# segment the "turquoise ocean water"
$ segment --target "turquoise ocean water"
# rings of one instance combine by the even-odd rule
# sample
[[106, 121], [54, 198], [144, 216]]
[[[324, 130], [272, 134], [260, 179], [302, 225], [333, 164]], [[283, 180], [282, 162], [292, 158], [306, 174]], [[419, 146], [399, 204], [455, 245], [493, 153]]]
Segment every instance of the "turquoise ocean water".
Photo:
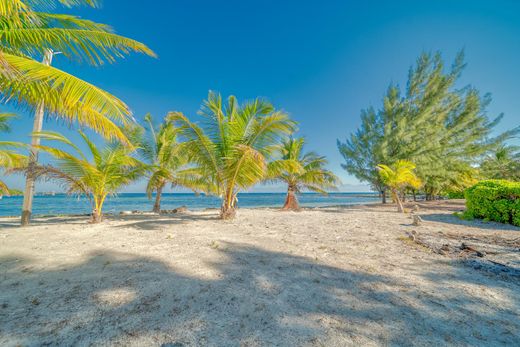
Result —
[[[33, 215], [81, 214], [91, 212], [88, 200], [61, 194], [52, 195], [35, 196], [33, 208]], [[325, 196], [312, 193], [299, 194], [300, 204], [305, 207], [318, 207], [336, 205], [347, 205], [379, 202], [377, 194], [367, 193], [332, 193]], [[173, 209], [185, 205], [191, 210], [199, 210], [207, 208], [220, 208], [220, 199], [212, 196], [198, 195], [190, 193], [164, 193], [162, 199], [161, 209]], [[127, 210], [139, 210], [143, 211], [152, 210], [153, 200], [149, 200], [144, 193], [124, 193], [108, 198], [103, 209], [105, 213], [117, 213]], [[242, 193], [238, 195], [238, 207], [280, 207], [284, 204], [285, 193]], [[9, 197], [4, 196], [0, 201], [0, 216], [20, 216], [23, 197], [19, 196]]]

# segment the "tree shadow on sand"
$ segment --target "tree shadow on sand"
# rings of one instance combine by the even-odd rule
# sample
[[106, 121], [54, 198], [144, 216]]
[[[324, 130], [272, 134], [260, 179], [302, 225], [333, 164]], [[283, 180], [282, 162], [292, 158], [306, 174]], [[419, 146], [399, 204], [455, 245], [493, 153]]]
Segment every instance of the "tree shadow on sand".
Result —
[[477, 219], [473, 220], [464, 220], [452, 214], [434, 213], [421, 213], [421, 218], [426, 221], [431, 221], [445, 223], [449, 224], [460, 225], [476, 228], [488, 230], [515, 231], [520, 232], [520, 227], [516, 227], [512, 225], [495, 222], [485, 222], [481, 220]]
[[[407, 346], [416, 345], [484, 345], [495, 344], [512, 345], [520, 339], [513, 309], [504, 313], [504, 308], [493, 307], [460, 289], [451, 289], [448, 300], [440, 301], [436, 291], [448, 290], [450, 281], [470, 279], [478, 283], [478, 277], [464, 276], [455, 278], [440, 274], [429, 274], [433, 286], [427, 292], [416, 286], [407, 286], [397, 279], [360, 271], [348, 271], [320, 264], [309, 258], [273, 252], [241, 244], [223, 243], [211, 251], [219, 253], [219, 261], [207, 265], [212, 272], [203, 277], [177, 270], [175, 265], [126, 253], [107, 252], [101, 249], [89, 255], [85, 262], [44, 271], [36, 269], [37, 264], [26, 258], [3, 258], [0, 262], [0, 344], [43, 345], [98, 345], [102, 344], [145, 345], [178, 344], [175, 346], [235, 346], [244, 345], [273, 346], [371, 345], [375, 344]], [[496, 281], [518, 310], [519, 286]], [[465, 321], [472, 317], [473, 326]], [[508, 323], [500, 320], [509, 317]]]

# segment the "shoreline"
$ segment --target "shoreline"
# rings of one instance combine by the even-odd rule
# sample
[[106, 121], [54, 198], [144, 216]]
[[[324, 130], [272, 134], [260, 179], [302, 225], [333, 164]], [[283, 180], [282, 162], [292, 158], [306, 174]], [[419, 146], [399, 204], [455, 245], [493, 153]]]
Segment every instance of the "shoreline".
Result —
[[[312, 206], [302, 205], [300, 210], [310, 210], [317, 209], [334, 208], [369, 205], [377, 205], [382, 203], [379, 201], [377, 202], [363, 202], [357, 203], [357, 202], [341, 204]], [[132, 212], [127, 215], [147, 215], [154, 216], [165, 215], [163, 216], [172, 215], [176, 213], [162, 213], [160, 214], [152, 212], [151, 210], [126, 210], [115, 213], [111, 212], [103, 213], [103, 216], [112, 216], [112, 217], [124, 215], [124, 212]], [[74, 213], [72, 214], [34, 214], [32, 218], [43, 218], [66, 217], [68, 216], [73, 217], [90, 217], [91, 213]], [[281, 209], [282, 205], [278, 206], [256, 206], [238, 207], [237, 212], [244, 209], [261, 210], [274, 210]], [[211, 208], [213, 207], [195, 208], [190, 209], [190, 207], [185, 205], [177, 207], [186, 207], [188, 212], [214, 211], [218, 211], [219, 207]], [[0, 219], [4, 218], [8, 219], [21, 218], [21, 215], [12, 215], [6, 216], [0, 215]]]

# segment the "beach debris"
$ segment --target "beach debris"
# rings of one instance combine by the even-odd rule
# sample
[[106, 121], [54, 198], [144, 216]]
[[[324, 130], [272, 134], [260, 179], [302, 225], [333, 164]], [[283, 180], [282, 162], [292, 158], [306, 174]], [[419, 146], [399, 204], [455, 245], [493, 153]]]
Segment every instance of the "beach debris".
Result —
[[411, 216], [412, 218], [412, 224], [415, 226], [420, 226], [422, 222], [422, 218], [418, 215], [412, 212]]
[[181, 213], [188, 212], [188, 210], [187, 206], [184, 205], [177, 208], [170, 210], [161, 210], [160, 213], [163, 214], [170, 214]]
[[188, 210], [187, 206], [184, 205], [179, 207], [175, 209], [174, 208], [174, 213], [183, 213], [188, 211]]
[[461, 250], [464, 251], [469, 252], [473, 252], [479, 257], [483, 257], [487, 254], [484, 252], [482, 252], [467, 244], [463, 242], [460, 247]]

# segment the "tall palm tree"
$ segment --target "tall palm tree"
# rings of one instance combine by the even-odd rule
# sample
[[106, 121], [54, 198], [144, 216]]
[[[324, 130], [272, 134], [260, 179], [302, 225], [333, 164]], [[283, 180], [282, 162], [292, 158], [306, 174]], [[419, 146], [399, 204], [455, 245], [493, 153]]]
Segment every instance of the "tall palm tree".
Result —
[[416, 166], [412, 162], [405, 160], [398, 160], [393, 167], [388, 166], [380, 163], [377, 167], [382, 180], [386, 186], [390, 189], [393, 199], [397, 204], [398, 208], [398, 212], [404, 212], [404, 210], [400, 196], [403, 190], [409, 187], [417, 189], [421, 186], [421, 182], [414, 172]]
[[173, 112], [169, 114], [168, 119], [176, 123], [186, 140], [186, 152], [191, 160], [203, 170], [208, 184], [212, 192], [222, 197], [220, 218], [227, 219], [233, 218], [236, 213], [238, 192], [252, 186], [266, 177], [268, 161], [274, 153], [276, 144], [284, 137], [295, 131], [296, 123], [290, 119], [286, 113], [274, 109], [272, 104], [260, 98], [240, 105], [234, 96], [230, 96], [225, 105], [220, 94], [210, 92], [199, 113], [205, 119], [202, 127], [191, 121], [181, 113]]
[[163, 190], [168, 183], [174, 186], [190, 188], [196, 190], [204, 190], [205, 183], [199, 169], [190, 165], [184, 146], [178, 141], [179, 129], [170, 121], [166, 120], [158, 127], [154, 126], [151, 115], [147, 114], [144, 118], [148, 125], [148, 135], [141, 142], [139, 152], [148, 165], [149, 180], [146, 189], [149, 198], [151, 198], [153, 193], [156, 192], [153, 208], [153, 212], [160, 213], [161, 209], [161, 198]]
[[[78, 18], [71, 15], [40, 12], [61, 5], [69, 7], [81, 5], [97, 7], [99, 0], [4, 0], [0, 6], [0, 91], [4, 99], [23, 107], [35, 109], [33, 132], [41, 132], [45, 112], [64, 119], [69, 122], [75, 121], [91, 128], [108, 138], [117, 138], [126, 142], [125, 136], [113, 121], [126, 123], [131, 119], [129, 109], [123, 102], [112, 95], [90, 84], [63, 71], [50, 66], [55, 54], [61, 54], [72, 60], [82, 61], [95, 65], [110, 63], [132, 51], [154, 56], [153, 52], [146, 46], [136, 41], [114, 34], [109, 26]], [[22, 215], [22, 225], [28, 224], [30, 219], [34, 189], [34, 181], [31, 168], [37, 164], [39, 138], [32, 137]], [[41, 63], [34, 59], [42, 59]]]
[[135, 149], [115, 142], [110, 142], [102, 148], [98, 148], [83, 132], [79, 132], [89, 150], [88, 156], [84, 153], [67, 138], [58, 133], [52, 132], [41, 132], [33, 135], [45, 140], [56, 141], [68, 147], [71, 151], [67, 151], [54, 147], [39, 145], [38, 148], [50, 154], [54, 157], [53, 165], [38, 166], [34, 167], [35, 177], [58, 181], [63, 185], [67, 193], [86, 196], [92, 205], [92, 223], [99, 223], [102, 219], [102, 209], [107, 196], [116, 194], [122, 188], [140, 177], [144, 172], [145, 166], [133, 156]]
[[[0, 169], [4, 170], [23, 167], [27, 161], [27, 157], [15, 151], [14, 149], [23, 147], [23, 144], [17, 142], [7, 141], [0, 141]], [[6, 132], [10, 131], [9, 120], [15, 116], [14, 114], [0, 113], [0, 132]], [[0, 196], [5, 195], [10, 195], [10, 190], [4, 182], [0, 180]]]
[[[303, 153], [303, 150], [305, 142], [305, 138], [291, 138], [284, 141], [279, 148], [279, 159], [269, 165], [274, 169], [270, 175], [270, 180], [281, 181], [287, 184], [287, 196], [282, 210], [299, 210], [299, 204], [296, 194], [304, 190], [308, 190], [319, 193], [326, 194], [326, 189], [334, 189], [339, 181], [338, 177], [324, 167], [328, 163], [325, 157], [312, 152]], [[289, 165], [276, 165], [284, 162]]]

